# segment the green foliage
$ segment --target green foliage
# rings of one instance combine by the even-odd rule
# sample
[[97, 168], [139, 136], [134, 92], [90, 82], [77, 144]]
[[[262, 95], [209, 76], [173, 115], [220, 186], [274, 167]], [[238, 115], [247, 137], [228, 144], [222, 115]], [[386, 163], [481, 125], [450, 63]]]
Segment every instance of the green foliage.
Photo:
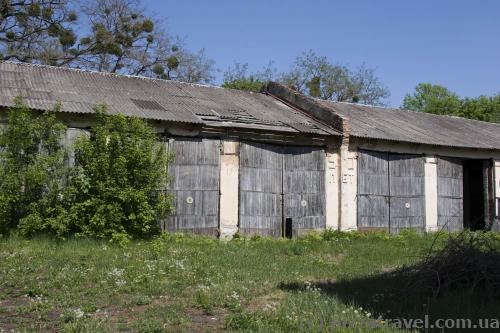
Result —
[[411, 95], [406, 95], [403, 102], [403, 108], [410, 110], [422, 112], [446, 115], [456, 115], [460, 107], [461, 102], [459, 97], [444, 87], [439, 85], [435, 85], [428, 83], [421, 83], [415, 88], [415, 92]]
[[326, 56], [319, 56], [310, 50], [296, 57], [293, 67], [288, 72], [277, 74], [272, 62], [261, 70], [253, 73], [248, 73], [248, 64], [237, 63], [229, 68], [224, 74], [224, 80], [223, 87], [256, 92], [261, 91], [265, 84], [270, 80], [278, 81], [295, 90], [313, 97], [328, 100], [369, 104], [383, 105], [385, 100], [389, 95], [388, 89], [380, 82], [373, 69], [367, 68], [363, 65], [354, 70], [342, 65], [335, 65]]
[[170, 198], [162, 191], [157, 191], [165, 188], [168, 157], [163, 146], [158, 144], [155, 132], [144, 120], [137, 118], [127, 118], [122, 115], [108, 115], [103, 107], [98, 107], [96, 111], [97, 124], [92, 128], [92, 137], [80, 136], [75, 145], [76, 168], [72, 171], [69, 184], [64, 193], [66, 208], [65, 218], [76, 233], [84, 236], [109, 239], [125, 246], [129, 237], [143, 237], [157, 232], [157, 220], [170, 212]]
[[64, 58], [64, 51], [71, 50], [77, 50], [73, 46], [76, 42], [76, 37], [72, 27], [77, 18], [77, 14], [70, 9], [70, 2], [66, 0], [53, 1], [49, 0], [25, 1], [0, 1], [0, 41], [1, 39], [0, 50], [3, 55], [1, 59], [6, 60], [13, 59], [24, 62], [30, 62], [34, 60], [49, 63], [57, 63]]
[[88, 23], [90, 27], [85, 27], [80, 31], [88, 31], [88, 35], [80, 39], [82, 45], [81, 52], [72, 64], [99, 71], [135, 75], [147, 76], [170, 80], [176, 80], [192, 82], [210, 82], [213, 78], [213, 61], [206, 59], [203, 51], [192, 53], [182, 47], [183, 43], [176, 37], [172, 36], [162, 28], [158, 21], [147, 15], [139, 1], [115, 0], [94, 0], [81, 7], [90, 19]]
[[463, 99], [443, 86], [426, 83], [420, 83], [415, 89], [415, 93], [406, 95], [403, 102], [402, 108], [422, 112], [444, 115], [449, 115], [484, 121], [500, 123], [500, 95], [490, 96], [480, 96], [476, 98], [465, 98]]
[[221, 87], [240, 90], [247, 91], [258, 92], [262, 91], [263, 87], [265, 86], [266, 82], [257, 79], [253, 77], [248, 77], [250, 78], [243, 78], [228, 82], [224, 82]]
[[484, 121], [500, 123], [500, 95], [493, 96], [480, 96], [476, 98], [466, 98], [462, 100], [462, 104], [458, 114], [458, 116], [473, 119]]
[[214, 306], [213, 301], [210, 296], [210, 294], [204, 291], [200, 290], [198, 290], [195, 295], [196, 299], [197, 306], [205, 312], [210, 314], [213, 310]]
[[342, 102], [350, 102], [368, 104], [383, 105], [385, 100], [389, 95], [388, 89], [381, 83], [376, 75], [374, 69], [368, 68], [363, 65], [354, 70], [342, 65], [334, 64], [325, 56], [320, 56], [311, 50], [309, 50], [296, 57], [293, 67], [290, 71], [281, 75], [278, 80], [287, 85], [303, 93], [311, 96], [317, 98]]
[[62, 208], [62, 199], [60, 195], [64, 181], [66, 153], [61, 144], [61, 140], [66, 128], [56, 120], [57, 106], [51, 111], [36, 116], [25, 106], [20, 98], [16, 98], [14, 107], [8, 109], [7, 118], [8, 123], [0, 135], [0, 172], [1, 176], [0, 181], [0, 233], [7, 233], [17, 227], [21, 234], [30, 235], [36, 232], [46, 232], [58, 234], [66, 233], [66, 226], [59, 218], [59, 214]]
[[[0, 0], [0, 60], [14, 60], [31, 63], [40, 63], [56, 66], [67, 66], [107, 72], [146, 76], [192, 82], [209, 82], [213, 80], [214, 62], [206, 57], [204, 49], [194, 53], [187, 50], [180, 38], [171, 35], [161, 27], [157, 20], [145, 14], [141, 1], [113, 0], [74, 1], [70, 0], [44, 0], [18, 1]], [[85, 13], [81, 21], [75, 10]], [[158, 73], [159, 66], [168, 70]]]
[[267, 67], [256, 73], [248, 74], [248, 64], [235, 63], [235, 65], [229, 68], [224, 74], [224, 81], [221, 87], [227, 88], [255, 92], [259, 92], [263, 89], [267, 82], [273, 78], [275, 70], [271, 67], [273, 63], [269, 63]]
[[17, 98], [14, 107], [8, 110], [7, 124], [0, 134], [0, 227], [0, 235], [15, 231], [23, 235], [33, 235], [37, 233], [45, 233], [63, 237], [70, 234], [107, 239], [122, 247], [127, 247], [132, 237], [144, 237], [157, 232], [157, 221], [170, 212], [170, 201], [164, 190], [167, 182], [166, 167], [169, 158], [162, 144], [158, 144], [155, 131], [142, 119], [107, 115], [103, 106], [96, 109], [96, 125], [93, 129], [92, 137], [80, 136], [75, 144], [76, 166], [70, 167], [67, 162], [67, 153], [61, 144], [66, 129], [56, 118], [58, 106], [52, 111], [36, 115], [23, 104], [22, 100]]
[[321, 78], [318, 76], [316, 76], [312, 78], [311, 79], [307, 84], [307, 88], [309, 92], [309, 95], [313, 97], [318, 98], [321, 96]]

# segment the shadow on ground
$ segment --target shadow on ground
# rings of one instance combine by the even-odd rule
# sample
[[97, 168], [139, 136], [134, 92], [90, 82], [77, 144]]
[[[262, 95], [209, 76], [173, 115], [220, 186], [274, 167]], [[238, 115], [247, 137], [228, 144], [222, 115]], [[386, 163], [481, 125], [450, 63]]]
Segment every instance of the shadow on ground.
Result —
[[[386, 272], [360, 278], [345, 279], [337, 281], [311, 281], [313, 286], [319, 288], [323, 294], [336, 298], [345, 304], [363, 308], [372, 313], [376, 319], [379, 315], [392, 321], [396, 319], [415, 319], [429, 317], [429, 324], [438, 319], [470, 319], [471, 324], [486, 324], [486, 320], [479, 323], [479, 319], [489, 319], [489, 325], [497, 325], [500, 318], [500, 299], [482, 291], [471, 292], [465, 289], [433, 295], [432, 289], [421, 286], [417, 288], [407, 288], [409, 278], [404, 278], [396, 272]], [[287, 291], [304, 291], [311, 287], [310, 282], [281, 283], [280, 288]], [[477, 332], [479, 329], [446, 329], [445, 332]], [[442, 329], [428, 329], [429, 332], [442, 332]], [[500, 331], [500, 328], [489, 330], [479, 330], [482, 331]], [[468, 325], [461, 322], [457, 325]]]
[[[430, 323], [437, 323], [441, 326], [444, 320], [451, 319], [448, 326], [456, 326], [445, 331], [453, 332], [466, 331], [487, 331], [482, 329], [487, 326], [493, 331], [500, 331], [500, 238], [495, 233], [472, 233], [465, 231], [455, 236], [449, 237], [444, 246], [431, 251], [418, 262], [395, 270], [361, 277], [347, 278], [337, 281], [312, 281], [314, 286], [327, 295], [338, 299], [346, 304], [351, 304], [368, 310], [377, 317], [381, 316], [386, 319], [422, 319], [428, 317]], [[290, 291], [307, 289], [309, 283], [299, 283], [282, 284], [280, 288]], [[470, 330], [457, 328], [471, 326]], [[444, 331], [441, 329], [430, 329], [429, 331]]]

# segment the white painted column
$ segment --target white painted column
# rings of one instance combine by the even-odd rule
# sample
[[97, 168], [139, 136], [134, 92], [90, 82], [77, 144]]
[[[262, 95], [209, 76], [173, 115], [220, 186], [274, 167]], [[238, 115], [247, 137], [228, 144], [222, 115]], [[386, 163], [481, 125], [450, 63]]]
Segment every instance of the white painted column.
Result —
[[339, 165], [339, 154], [334, 147], [327, 147], [325, 157], [325, 181], [326, 211], [326, 229], [333, 229], [337, 230], [339, 227]]
[[348, 231], [357, 230], [357, 152], [349, 151], [347, 144], [343, 144], [340, 149], [340, 170], [341, 174], [340, 181], [341, 179], [340, 188], [340, 231]]
[[221, 239], [230, 239], [238, 231], [239, 179], [239, 142], [234, 141], [222, 140], [220, 171], [220, 221], [219, 226]]
[[438, 231], [438, 203], [437, 180], [437, 158], [434, 156], [425, 157], [425, 197], [426, 231]]
[[495, 187], [494, 185], [496, 200], [496, 205], [495, 216], [500, 219], [500, 160], [496, 160], [495, 163], [495, 168], [494, 173], [495, 177]]

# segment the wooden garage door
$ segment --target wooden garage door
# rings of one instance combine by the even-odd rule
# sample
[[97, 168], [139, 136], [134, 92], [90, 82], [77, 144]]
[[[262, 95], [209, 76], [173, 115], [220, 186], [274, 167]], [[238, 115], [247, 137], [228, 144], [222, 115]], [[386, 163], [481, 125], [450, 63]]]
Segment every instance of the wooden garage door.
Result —
[[409, 155], [389, 154], [389, 177], [390, 209], [390, 215], [389, 220], [391, 233], [398, 233], [402, 230], [407, 229], [415, 229], [421, 231], [425, 231], [425, 173], [424, 160], [421, 156], [415, 155]]
[[323, 149], [318, 147], [288, 147], [285, 149], [284, 162], [283, 190], [284, 196], [284, 215], [285, 219], [291, 218], [293, 234], [295, 236], [306, 233], [307, 231], [315, 229], [323, 229], [326, 227], [325, 208], [325, 154]]
[[438, 228], [441, 229], [451, 231], [459, 231], [463, 229], [463, 166], [462, 161], [458, 159], [447, 158], [439, 157], [437, 168], [438, 182], [437, 186], [438, 192]]
[[187, 138], [170, 139], [168, 148], [170, 152], [174, 154], [174, 160], [169, 166], [169, 175], [171, 179], [169, 186], [169, 191], [174, 197], [173, 203], [174, 213], [167, 218], [165, 228], [169, 231], [183, 231], [209, 235], [217, 235], [219, 208], [220, 141], [211, 139]]
[[425, 230], [424, 161], [422, 157], [417, 155], [404, 155], [362, 150], [359, 154], [358, 163], [358, 226], [360, 230], [385, 230], [394, 233], [398, 233], [403, 229], [411, 228], [419, 230]]
[[358, 228], [361, 230], [382, 230], [389, 231], [389, 166], [387, 153], [371, 151], [360, 151], [358, 159]]
[[325, 161], [324, 149], [317, 147], [287, 147], [256, 143], [241, 143], [240, 150], [240, 201], [239, 218], [240, 232], [245, 235], [257, 235], [279, 237], [283, 235], [283, 225], [284, 219], [292, 219], [292, 235], [298, 235], [313, 229], [325, 228], [326, 223], [325, 212], [325, 185], [324, 181]]
[[247, 235], [256, 235], [278, 237], [282, 235], [282, 177], [283, 159], [281, 147], [264, 144], [254, 143], [241, 143], [240, 148], [240, 168], [239, 229], [242, 234]]

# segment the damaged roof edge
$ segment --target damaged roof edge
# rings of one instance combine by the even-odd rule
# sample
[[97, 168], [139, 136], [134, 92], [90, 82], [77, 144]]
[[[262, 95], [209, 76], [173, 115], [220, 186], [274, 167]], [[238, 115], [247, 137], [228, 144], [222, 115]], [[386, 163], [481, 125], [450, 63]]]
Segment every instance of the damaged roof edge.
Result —
[[319, 120], [323, 121], [328, 126], [345, 135], [349, 134], [348, 125], [348, 119], [339, 115], [332, 109], [330, 110], [324, 106], [319, 104], [316, 100], [301, 93], [293, 90], [280, 83], [274, 82], [269, 82], [264, 89], [265, 92], [276, 98], [296, 107]]
[[350, 137], [362, 139], [380, 140], [390, 142], [410, 143], [431, 146], [458, 148], [469, 148], [496, 151], [500, 150], [500, 124], [486, 122], [458, 117], [443, 116], [400, 109], [341, 102], [326, 101], [317, 99], [307, 96], [280, 83], [271, 82], [264, 88], [267, 93], [290, 104], [295, 105], [309, 114], [341, 132], [345, 141]]
[[288, 104], [266, 93], [254, 93], [245, 91], [136, 76], [129, 76], [68, 68], [4, 61], [0, 61], [0, 106], [11, 107], [14, 96], [23, 96], [27, 106], [34, 110], [47, 110], [52, 108], [55, 103], [61, 102], [61, 112], [77, 114], [91, 114], [96, 105], [105, 104], [110, 114], [121, 114], [159, 121], [184, 123], [220, 127], [234, 127], [276, 131], [286, 133], [292, 132], [340, 138], [342, 134], [312, 115]]

